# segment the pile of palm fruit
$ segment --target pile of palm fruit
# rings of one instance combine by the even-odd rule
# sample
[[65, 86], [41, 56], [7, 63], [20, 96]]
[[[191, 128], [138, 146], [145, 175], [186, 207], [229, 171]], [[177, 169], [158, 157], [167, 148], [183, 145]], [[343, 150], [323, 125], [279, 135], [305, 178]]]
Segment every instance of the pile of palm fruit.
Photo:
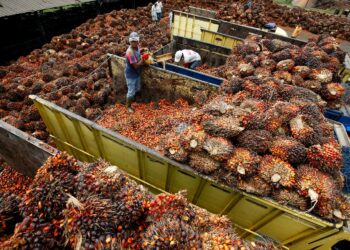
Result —
[[[230, 222], [226, 217], [215, 215], [189, 204], [182, 194], [162, 194], [154, 196], [141, 186], [137, 184], [115, 166], [110, 166], [106, 162], [100, 161], [90, 164], [82, 164], [66, 154], [62, 153], [49, 158], [45, 164], [40, 168], [25, 193], [19, 191], [22, 195], [12, 199], [16, 192], [5, 196], [1, 189], [0, 198], [2, 224], [12, 220], [14, 228], [8, 229], [5, 233], [12, 233], [8, 238], [2, 238], [4, 232], [0, 226], [0, 249], [84, 249], [88, 250], [97, 249], [221, 249], [277, 249], [273, 244], [259, 241], [247, 242], [240, 239], [235, 233]], [[5, 180], [0, 177], [1, 182]], [[13, 221], [15, 215], [17, 220]]]
[[[330, 107], [333, 102], [340, 102], [345, 89], [337, 82], [336, 70], [340, 65], [338, 57], [343, 55], [331, 37], [321, 37], [318, 41], [310, 42], [302, 48], [277, 40], [259, 39], [255, 37], [250, 37], [236, 47], [225, 65], [210, 71], [228, 79], [220, 86], [220, 93], [207, 102], [201, 109], [203, 116], [199, 121], [176, 127], [163, 140], [160, 147], [165, 155], [177, 161], [186, 163], [198, 172], [208, 175], [219, 181], [236, 188], [258, 195], [271, 197], [277, 201], [330, 220], [339, 220], [348, 219], [350, 215], [350, 204], [342, 194], [344, 179], [341, 170], [343, 166], [341, 147], [334, 137], [333, 126], [322, 114], [327, 103], [322, 98], [326, 99]], [[318, 86], [316, 90], [313, 86]]]
[[260, 28], [270, 22], [274, 22], [281, 26], [294, 27], [299, 24], [302, 28], [316, 34], [330, 34], [337, 38], [350, 41], [350, 21], [345, 17], [338, 16], [314, 11], [306, 10], [303, 8], [295, 7], [291, 8], [287, 6], [280, 5], [272, 0], [257, 0], [253, 1], [253, 6], [249, 9], [244, 8], [247, 1], [243, 0], [237, 1], [222, 1], [225, 3], [219, 4], [219, 9], [217, 12], [216, 18], [240, 24], [252, 26]]

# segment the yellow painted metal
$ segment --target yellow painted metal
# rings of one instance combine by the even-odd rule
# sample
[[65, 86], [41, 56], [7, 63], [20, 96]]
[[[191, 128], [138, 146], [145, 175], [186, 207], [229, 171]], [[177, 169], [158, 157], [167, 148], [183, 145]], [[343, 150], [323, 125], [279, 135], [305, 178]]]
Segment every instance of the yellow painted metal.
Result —
[[320, 219], [314, 216], [281, 205], [269, 199], [256, 197], [214, 182], [209, 178], [195, 172], [187, 166], [173, 161], [146, 147], [70, 112], [36, 96], [31, 96], [51, 134], [57, 143], [60, 149], [68, 151], [79, 160], [88, 161], [101, 157], [129, 173], [131, 177], [138, 180], [155, 192], [165, 191], [173, 193], [184, 189], [188, 190], [188, 197], [194, 204], [207, 209], [212, 212], [229, 216], [234, 224], [242, 228], [239, 232], [244, 238], [249, 239], [256, 237], [252, 232], [265, 235], [290, 249], [312, 249], [319, 246], [326, 250], [325, 246], [330, 246], [343, 239], [350, 240], [350, 233], [348, 228], [344, 227], [343, 223], [334, 224]]
[[184, 12], [177, 11], [173, 11], [173, 18], [171, 34], [173, 36], [180, 36], [193, 39], [200, 40], [201, 38], [201, 29], [206, 29], [212, 31], [217, 32], [219, 27], [219, 21], [214, 19], [206, 18], [202, 17], [192, 14]]
[[242, 43], [242, 39], [241, 39], [231, 36], [216, 32], [210, 30], [202, 29], [201, 36], [201, 41], [219, 46], [225, 47], [231, 49], [235, 47], [238, 44]]
[[348, 82], [346, 81], [350, 81], [350, 68], [342, 67], [344, 68], [340, 69], [339, 74], [341, 78], [343, 83]]

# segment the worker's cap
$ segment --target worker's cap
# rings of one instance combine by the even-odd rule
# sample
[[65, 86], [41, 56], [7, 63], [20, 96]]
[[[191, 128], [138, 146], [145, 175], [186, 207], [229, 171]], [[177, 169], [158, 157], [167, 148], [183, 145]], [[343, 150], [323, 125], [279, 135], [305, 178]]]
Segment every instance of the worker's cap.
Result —
[[139, 42], [140, 38], [137, 32], [132, 32], [129, 37], [129, 42], [133, 42], [134, 41]]
[[183, 52], [180, 50], [176, 52], [175, 55], [174, 61], [177, 63], [178, 61], [179, 63], [183, 55]]

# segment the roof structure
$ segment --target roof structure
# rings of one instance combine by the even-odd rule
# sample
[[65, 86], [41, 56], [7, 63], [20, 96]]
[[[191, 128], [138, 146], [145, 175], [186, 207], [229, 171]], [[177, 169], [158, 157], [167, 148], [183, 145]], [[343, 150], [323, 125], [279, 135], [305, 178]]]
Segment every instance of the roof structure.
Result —
[[94, 0], [0, 0], [0, 17], [2, 17], [20, 14], [42, 10], [51, 8], [60, 7], [68, 5], [86, 3], [96, 1]]

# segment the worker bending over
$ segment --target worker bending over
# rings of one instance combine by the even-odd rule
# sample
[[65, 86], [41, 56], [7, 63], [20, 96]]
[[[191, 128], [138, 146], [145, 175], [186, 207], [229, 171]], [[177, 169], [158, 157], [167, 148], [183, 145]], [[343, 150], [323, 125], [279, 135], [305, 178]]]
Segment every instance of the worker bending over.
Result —
[[175, 57], [174, 59], [175, 63], [180, 63], [178, 62], [183, 61], [183, 66], [191, 69], [194, 70], [201, 64], [201, 57], [197, 52], [190, 50], [180, 50], [175, 53]]
[[141, 52], [139, 48], [139, 36], [137, 32], [132, 32], [129, 37], [129, 41], [130, 45], [126, 51], [125, 60], [125, 75], [127, 86], [128, 92], [127, 90], [126, 105], [129, 113], [132, 113], [134, 111], [131, 106], [132, 101], [135, 99], [135, 95], [141, 91], [141, 72], [144, 61], [148, 59], [148, 54], [142, 55], [141, 57]]

